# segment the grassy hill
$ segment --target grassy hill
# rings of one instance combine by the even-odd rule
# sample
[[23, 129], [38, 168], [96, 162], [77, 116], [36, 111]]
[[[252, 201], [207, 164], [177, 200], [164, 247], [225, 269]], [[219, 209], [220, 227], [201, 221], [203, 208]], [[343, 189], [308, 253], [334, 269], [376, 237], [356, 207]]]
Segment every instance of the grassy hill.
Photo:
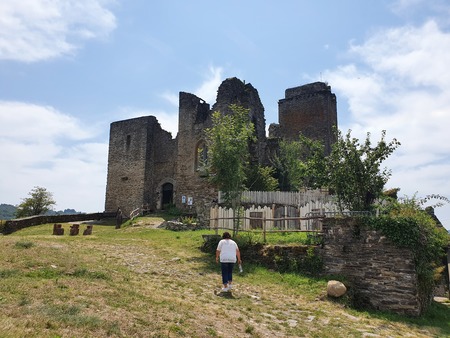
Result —
[[353, 310], [344, 303], [326, 299], [326, 280], [291, 274], [282, 274], [254, 265], [247, 264], [243, 256], [245, 273], [235, 275], [236, 288], [228, 298], [216, 294], [221, 286], [219, 267], [212, 256], [201, 252], [202, 235], [210, 231], [173, 232], [155, 228], [162, 218], [140, 218], [135, 226], [115, 230], [114, 226], [94, 225], [92, 236], [68, 236], [69, 224], [64, 224], [65, 236], [52, 236], [52, 225], [48, 224], [28, 228], [1, 238], [0, 255], [0, 331], [0, 337], [331, 337], [450, 337], [450, 308], [445, 304], [435, 303], [424, 317], [416, 319], [384, 313]]

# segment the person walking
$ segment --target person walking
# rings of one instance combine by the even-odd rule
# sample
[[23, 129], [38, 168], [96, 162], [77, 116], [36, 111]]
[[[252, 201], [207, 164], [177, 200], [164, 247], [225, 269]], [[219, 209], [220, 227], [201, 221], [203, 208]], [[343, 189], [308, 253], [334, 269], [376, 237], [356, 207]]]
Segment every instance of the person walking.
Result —
[[222, 292], [229, 292], [232, 288], [232, 284], [233, 278], [232, 274], [235, 262], [237, 261], [239, 265], [242, 263], [241, 258], [240, 252], [238, 246], [235, 241], [232, 240], [229, 232], [224, 232], [221, 239], [218, 244], [216, 252], [216, 262], [221, 264], [222, 280], [223, 285]]
[[119, 206], [116, 213], [116, 224], [115, 228], [118, 229], [121, 227], [123, 216], [123, 214]]

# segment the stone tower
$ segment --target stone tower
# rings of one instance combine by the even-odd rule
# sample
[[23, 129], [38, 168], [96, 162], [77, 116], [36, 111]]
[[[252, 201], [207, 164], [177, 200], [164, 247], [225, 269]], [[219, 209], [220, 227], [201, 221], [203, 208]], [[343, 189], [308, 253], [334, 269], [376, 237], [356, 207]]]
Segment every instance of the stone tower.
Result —
[[286, 89], [285, 94], [285, 98], [280, 100], [278, 104], [279, 110], [279, 133], [283, 139], [290, 140], [297, 140], [299, 132], [309, 138], [323, 141], [325, 146], [326, 153], [329, 154], [331, 150], [331, 146], [334, 141], [333, 126], [337, 126], [337, 119], [336, 96], [331, 91], [331, 87], [321, 81], [293, 88]]
[[126, 215], [136, 208], [145, 206], [153, 209], [160, 208], [162, 203], [172, 203], [173, 195], [175, 188], [174, 175], [176, 147], [176, 142], [169, 132], [163, 130], [154, 116], [147, 116], [112, 123], [110, 127], [110, 133], [105, 207], [105, 211], [115, 211], [119, 206]]

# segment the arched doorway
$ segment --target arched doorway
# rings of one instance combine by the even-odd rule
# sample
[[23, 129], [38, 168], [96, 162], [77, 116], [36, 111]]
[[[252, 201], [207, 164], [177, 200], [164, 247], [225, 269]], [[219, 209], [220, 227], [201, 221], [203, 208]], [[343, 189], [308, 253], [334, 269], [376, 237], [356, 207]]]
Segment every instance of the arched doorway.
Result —
[[166, 183], [162, 185], [162, 209], [166, 209], [171, 205], [173, 204], [173, 184], [171, 183]]

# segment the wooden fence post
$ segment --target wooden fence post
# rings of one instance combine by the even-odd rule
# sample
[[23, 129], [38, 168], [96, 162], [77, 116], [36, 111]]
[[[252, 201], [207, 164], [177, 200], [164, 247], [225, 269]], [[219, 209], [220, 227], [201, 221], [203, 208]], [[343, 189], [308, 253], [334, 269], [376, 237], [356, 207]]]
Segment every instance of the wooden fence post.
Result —
[[214, 222], [215, 228], [215, 235], [218, 235], [219, 218], [219, 207], [217, 206], [215, 206], [215, 215], [216, 217]]
[[287, 230], [288, 226], [287, 222], [288, 222], [286, 218], [288, 214], [287, 207], [288, 206], [284, 206], [284, 222], [283, 220], [284, 226], [284, 230]]
[[266, 218], [264, 214], [263, 219], [263, 242], [266, 243]]

